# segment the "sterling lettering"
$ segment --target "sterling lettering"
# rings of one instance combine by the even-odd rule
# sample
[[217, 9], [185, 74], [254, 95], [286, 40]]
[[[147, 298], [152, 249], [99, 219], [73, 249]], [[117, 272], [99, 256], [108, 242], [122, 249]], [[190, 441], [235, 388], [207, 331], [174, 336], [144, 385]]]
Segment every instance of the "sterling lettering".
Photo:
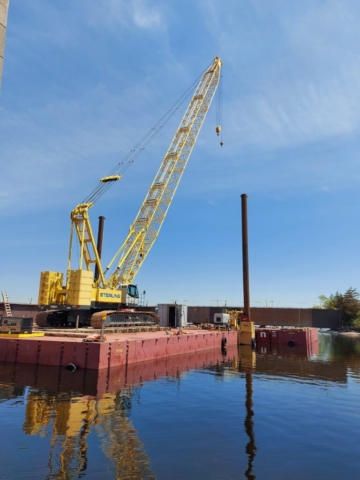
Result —
[[100, 297], [115, 298], [120, 298], [120, 294], [116, 294], [104, 293], [100, 293]]

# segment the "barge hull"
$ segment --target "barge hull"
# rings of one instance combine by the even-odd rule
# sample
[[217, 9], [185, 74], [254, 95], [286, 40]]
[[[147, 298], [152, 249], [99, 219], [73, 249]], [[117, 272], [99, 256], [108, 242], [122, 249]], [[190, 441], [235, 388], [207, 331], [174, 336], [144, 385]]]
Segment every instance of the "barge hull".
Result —
[[178, 335], [171, 335], [163, 332], [144, 332], [136, 334], [114, 334], [106, 335], [106, 340], [102, 342], [86, 341], [80, 338], [57, 337], [19, 338], [0, 338], [0, 362], [14, 364], [30, 364], [52, 366], [61, 366], [65, 367], [71, 364], [80, 369], [93, 370], [98, 370], [121, 366], [196, 352], [209, 349], [219, 349], [238, 344], [238, 331], [204, 331]]

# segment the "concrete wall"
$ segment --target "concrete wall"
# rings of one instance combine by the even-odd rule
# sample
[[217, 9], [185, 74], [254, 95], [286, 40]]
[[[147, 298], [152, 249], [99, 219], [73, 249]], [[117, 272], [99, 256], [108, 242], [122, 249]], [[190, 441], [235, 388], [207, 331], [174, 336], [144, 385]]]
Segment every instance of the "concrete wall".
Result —
[[[336, 310], [332, 310], [312, 309], [312, 322], [314, 327], [321, 328], [332, 328], [336, 329], [342, 326], [341, 312]], [[328, 323], [332, 325], [331, 327], [328, 327]], [[322, 313], [326, 311], [326, 314]]]
[[[11, 304], [11, 309], [13, 318], [14, 317], [31, 317], [35, 318], [36, 314], [39, 310], [38, 306], [34, 304]], [[2, 316], [6, 316], [6, 315], [3, 302], [0, 302], [0, 317]]]
[[[252, 321], [257, 325], [286, 326], [305, 327], [328, 328], [337, 329], [341, 324], [341, 313], [335, 310], [315, 309], [279, 308], [251, 308]], [[188, 321], [195, 324], [204, 323], [213, 323], [214, 313], [223, 313], [227, 309], [223, 307], [192, 307], [188, 306]], [[228, 307], [229, 310], [234, 309], [242, 309], [242, 307]]]
[[6, 28], [7, 24], [7, 17], [9, 2], [9, 0], [0, 0], [0, 84], [1, 84], [3, 65], [4, 54], [5, 46]]
[[193, 307], [189, 306], [188, 309], [188, 322], [191, 323], [195, 324], [204, 323], [210, 323], [210, 307]]
[[276, 308], [252, 308], [251, 313], [252, 321], [256, 324], [262, 325], [281, 326], [310, 327], [312, 327], [312, 309], [304, 309]]
[[[251, 313], [252, 319], [256, 325], [287, 326], [304, 327], [329, 328], [336, 329], [341, 326], [341, 313], [335, 310], [315, 309], [279, 308], [252, 308]], [[188, 306], [188, 312], [187, 319], [189, 323], [197, 324], [202, 323], [213, 323], [214, 313], [224, 313], [228, 309], [242, 309], [242, 307], [222, 307]], [[31, 304], [11, 304], [12, 313], [14, 317], [19, 316], [35, 317], [39, 309], [37, 305]], [[138, 310], [149, 311], [155, 311], [155, 307], [139, 307]], [[0, 304], [0, 316], [5, 315], [2, 301]]]
[[341, 313], [335, 310], [315, 309], [287, 308], [253, 308], [250, 313], [255, 324], [262, 324], [276, 326], [312, 327], [321, 328], [329, 328], [336, 329], [340, 327], [341, 323]]

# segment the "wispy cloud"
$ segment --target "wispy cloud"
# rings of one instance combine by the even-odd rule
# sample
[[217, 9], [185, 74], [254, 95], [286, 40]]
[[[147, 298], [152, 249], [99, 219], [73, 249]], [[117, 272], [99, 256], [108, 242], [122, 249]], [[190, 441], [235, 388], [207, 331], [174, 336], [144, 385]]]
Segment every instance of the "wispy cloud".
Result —
[[[94, 183], [114, 167], [142, 136], [157, 119], [147, 105], [152, 102], [152, 92], [139, 84], [134, 84], [121, 94], [110, 93], [101, 87], [84, 91], [82, 95], [72, 100], [54, 99], [50, 102], [33, 109], [16, 113], [2, 109], [0, 117], [0, 137], [2, 145], [2, 173], [3, 187], [1, 191], [0, 211], [6, 212], [9, 207], [26, 209], [48, 207], [52, 204], [59, 206], [73, 197], [75, 201], [79, 201], [94, 187]], [[141, 168], [144, 173], [147, 168], [147, 162], [142, 162]], [[126, 183], [121, 188], [126, 191], [128, 187]], [[43, 198], [47, 198], [46, 205]]]
[[142, 28], [154, 28], [164, 25], [164, 20], [163, 16], [158, 9], [157, 9], [147, 1], [143, 0], [138, 0], [133, 2], [132, 7], [132, 17], [135, 24], [136, 25]]
[[[266, 2], [249, 2], [245, 15], [245, 5], [233, 1], [230, 8], [218, 1], [206, 0], [207, 8], [197, 8], [198, 22], [207, 27], [209, 48], [224, 59], [224, 147], [220, 154], [214, 148], [212, 127], [203, 129], [194, 151], [197, 160], [189, 166], [192, 172], [186, 181], [193, 191], [226, 190], [242, 182], [264, 189], [317, 184], [324, 190], [346, 183], [345, 173], [352, 169], [351, 182], [356, 182], [359, 174], [353, 151], [347, 153], [346, 168], [340, 166], [328, 151], [311, 153], [311, 149], [326, 141], [341, 143], [358, 135], [360, 116], [360, 41], [357, 26], [360, 22], [360, 12], [352, 2], [323, 2], [321, 8], [306, 0], [298, 7], [279, 1], [275, 10]], [[66, 87], [45, 83], [28, 109], [3, 107], [0, 119], [4, 184], [9, 185], [2, 189], [0, 210], [5, 211], [10, 205], [19, 209], [25, 196], [28, 208], [40, 207], [46, 192], [50, 201], [58, 202], [76, 194], [79, 177], [84, 184], [84, 195], [94, 176], [98, 178], [100, 158], [103, 170], [113, 165], [157, 119], [169, 105], [175, 90], [180, 93], [199, 72], [183, 58], [179, 58], [164, 34], [173, 18], [165, 0], [155, 4], [146, 0], [100, 0], [96, 2], [80, 1], [77, 5], [67, 2], [61, 7], [41, 0], [23, 4], [38, 21], [28, 22], [26, 31], [15, 25], [12, 31], [13, 39], [23, 42], [28, 36], [32, 54], [41, 56], [36, 46], [53, 42], [64, 50], [72, 46], [79, 51], [79, 59], [107, 35], [116, 42], [116, 50], [98, 50], [102, 58], [88, 57], [87, 62], [94, 62], [94, 73], [103, 68], [103, 75], [83, 86], [84, 79], [75, 77]], [[127, 36], [127, 45], [137, 38], [138, 31], [146, 35], [133, 51], [126, 48], [119, 66], [113, 67], [121, 41]], [[142, 53], [147, 41], [155, 31], [161, 33], [148, 52]], [[198, 47], [197, 58], [205, 58], [201, 49], [193, 40], [187, 51], [189, 57]], [[178, 28], [182, 28], [187, 14], [182, 8]], [[151, 58], [149, 54], [157, 45], [161, 54]], [[103, 54], [110, 58], [95, 69], [95, 62], [103, 60]], [[292, 160], [300, 155], [304, 155], [300, 164]], [[77, 41], [84, 35], [85, 45]], [[157, 152], [156, 169], [161, 159]], [[49, 195], [65, 191], [63, 196]], [[187, 191], [183, 185], [178, 193]]]
[[143, 29], [154, 29], [165, 28], [167, 24], [165, 14], [166, 8], [164, 4], [162, 9], [148, 0], [101, 0], [89, 5], [89, 2], [83, 1], [86, 20], [88, 24], [100, 27], [104, 25], [120, 25], [128, 27], [134, 26]]
[[[26, 37], [26, 53], [35, 57], [50, 46], [61, 49], [80, 50], [92, 44], [93, 40], [88, 37], [89, 29], [106, 31], [106, 35], [111, 34], [116, 35], [117, 41], [128, 38], [129, 31], [139, 31], [153, 33], [166, 31], [167, 25], [167, 20], [166, 16], [167, 8], [165, 4], [160, 7], [147, 0], [99, 0], [92, 2], [81, 0], [74, 2], [69, 1], [53, 3], [46, 0], [37, 0], [33, 2], [23, 0], [16, 2], [11, 2], [9, 24], [7, 34], [13, 44], [21, 45]], [[13, 14], [19, 17], [20, 22], [12, 22]], [[26, 17], [31, 18], [31, 22], [26, 22]]]
[[[275, 148], [301, 145], [340, 135], [346, 135], [357, 131], [360, 118], [360, 88], [358, 80], [360, 72], [360, 34], [357, 26], [360, 21], [360, 10], [352, 1], [337, 2], [330, 0], [317, 6], [307, 1], [291, 6], [283, 2], [275, 2], [275, 9], [266, 2], [254, 2], [251, 14], [240, 5], [231, 10], [215, 1], [209, 1], [209, 7], [205, 12], [209, 30], [219, 41], [223, 51], [225, 76], [233, 76], [232, 80], [225, 78], [227, 85], [226, 119], [232, 136], [237, 138], [236, 145], [251, 145], [264, 148]], [[250, 16], [257, 21], [256, 26], [264, 24], [264, 30], [256, 30], [248, 20]], [[238, 19], [242, 27], [240, 32], [234, 17]], [[266, 20], [271, 21], [272, 29], [268, 30]]]
[[265, 86], [261, 93], [237, 100], [229, 108], [231, 116], [231, 131], [239, 139], [237, 143], [241, 145], [253, 145], [257, 147], [273, 148], [295, 146], [318, 141], [331, 137], [352, 133], [358, 129], [360, 118], [360, 86], [357, 80], [360, 74], [360, 64], [356, 63], [345, 67], [339, 74], [337, 78], [324, 79], [321, 83], [309, 83], [305, 80], [290, 84], [280, 82], [276, 85]]

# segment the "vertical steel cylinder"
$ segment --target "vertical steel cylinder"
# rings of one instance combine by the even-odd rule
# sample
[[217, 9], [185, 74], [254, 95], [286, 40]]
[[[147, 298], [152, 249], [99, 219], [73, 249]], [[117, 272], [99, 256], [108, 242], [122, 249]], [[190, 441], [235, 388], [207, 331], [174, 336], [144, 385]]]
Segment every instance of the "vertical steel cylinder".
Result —
[[[99, 220], [98, 232], [97, 245], [97, 249], [100, 260], [101, 259], [102, 251], [103, 234], [104, 230], [104, 225], [105, 217], [100, 215]], [[97, 281], [99, 277], [99, 270], [97, 264], [95, 267], [94, 280]]]
[[244, 313], [248, 318], [251, 322], [250, 296], [249, 277], [249, 270], [248, 247], [248, 229], [247, 206], [247, 195], [242, 193], [241, 198], [242, 226], [242, 247], [243, 269], [243, 285], [244, 307]]

